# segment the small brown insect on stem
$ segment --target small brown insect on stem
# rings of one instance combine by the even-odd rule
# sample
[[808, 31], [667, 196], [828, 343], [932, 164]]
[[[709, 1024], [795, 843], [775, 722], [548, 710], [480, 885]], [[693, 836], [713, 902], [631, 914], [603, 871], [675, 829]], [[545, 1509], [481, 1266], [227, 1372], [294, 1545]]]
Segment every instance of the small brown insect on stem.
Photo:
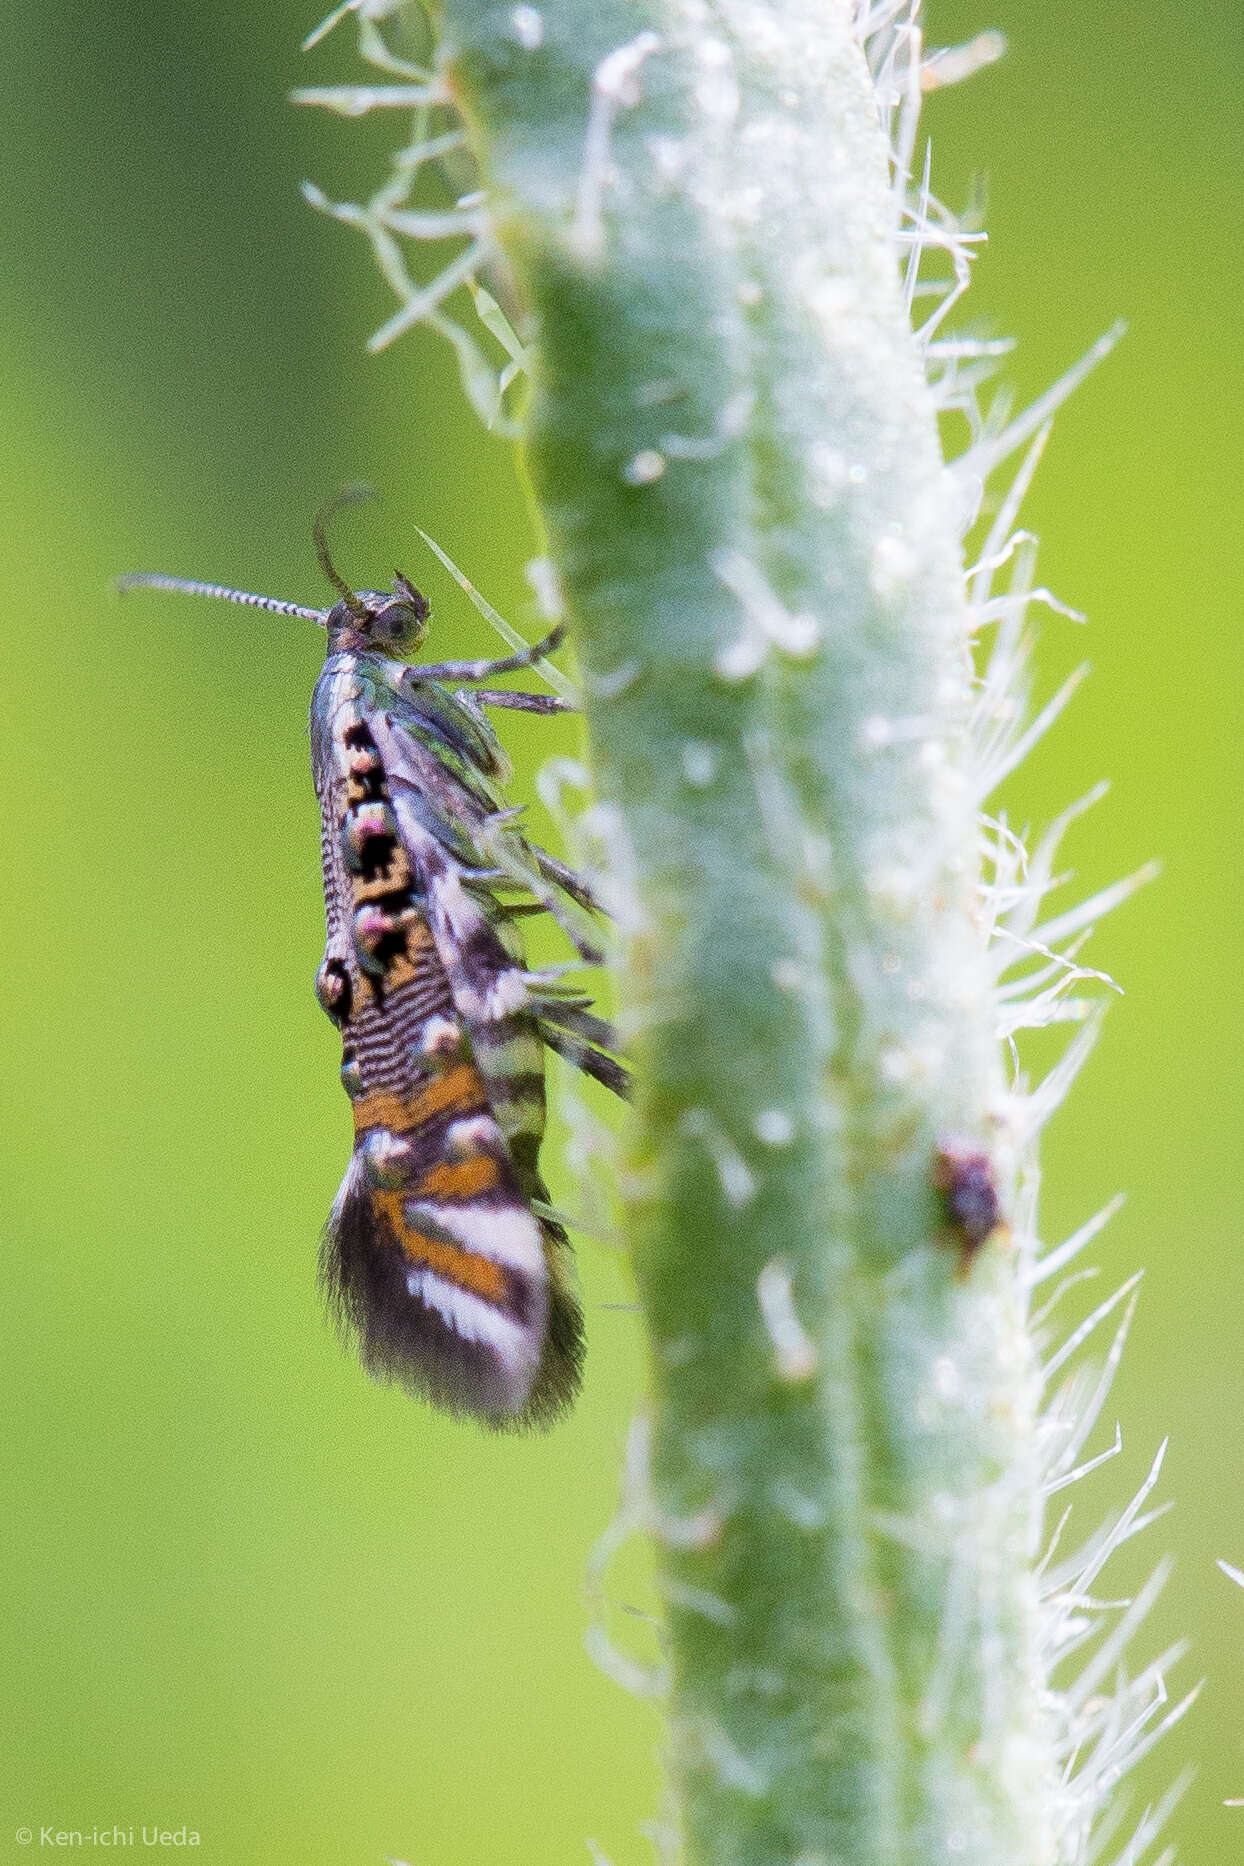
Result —
[[935, 1157], [933, 1183], [942, 1200], [946, 1222], [957, 1238], [959, 1253], [958, 1273], [966, 1276], [980, 1249], [1004, 1223], [993, 1164], [988, 1153], [968, 1145], [946, 1143], [938, 1147]]

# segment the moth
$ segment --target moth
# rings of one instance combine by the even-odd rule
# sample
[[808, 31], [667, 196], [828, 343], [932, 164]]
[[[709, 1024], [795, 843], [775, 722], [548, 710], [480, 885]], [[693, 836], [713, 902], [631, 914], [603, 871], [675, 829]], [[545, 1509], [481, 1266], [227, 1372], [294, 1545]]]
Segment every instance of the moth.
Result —
[[320, 1272], [333, 1308], [372, 1376], [497, 1429], [544, 1428], [570, 1406], [580, 1382], [585, 1342], [566, 1229], [551, 1207], [538, 1160], [545, 1122], [545, 1052], [550, 1048], [621, 1096], [628, 1088], [615, 1034], [561, 968], [532, 973], [525, 963], [520, 919], [530, 913], [551, 913], [586, 963], [601, 962], [589, 918], [601, 909], [587, 881], [524, 836], [502, 790], [510, 769], [484, 708], [553, 713], [566, 707], [560, 696], [488, 689], [479, 684], [529, 666], [560, 644], [561, 627], [531, 648], [499, 659], [411, 664], [429, 633], [429, 603], [400, 571], [390, 591], [349, 589], [332, 562], [324, 533], [329, 507], [314, 523], [316, 555], [339, 600], [325, 610], [160, 573], [133, 573], [120, 584], [196, 594], [314, 621], [327, 630], [327, 656], [313, 694], [310, 719], [313, 777], [320, 805], [327, 942], [315, 992], [342, 1036], [342, 1080], [353, 1108], [354, 1149], [324, 1233]]

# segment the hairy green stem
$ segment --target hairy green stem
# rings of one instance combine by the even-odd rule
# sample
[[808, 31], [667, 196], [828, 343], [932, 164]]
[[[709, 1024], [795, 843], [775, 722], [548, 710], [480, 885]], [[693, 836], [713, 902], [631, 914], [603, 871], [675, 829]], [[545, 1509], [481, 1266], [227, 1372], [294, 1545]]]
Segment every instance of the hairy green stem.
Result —
[[652, 1365], [650, 1502], [671, 1650], [671, 1762], [692, 1866], [1046, 1866], [1055, 1859], [1052, 1752], [1036, 1655], [1037, 1375], [1003, 1231], [970, 1262], [937, 1185], [941, 1150], [987, 1151], [1007, 1184], [1005, 1103], [977, 899], [976, 805], [967, 746], [968, 629], [951, 486], [899, 287], [884, 139], [846, 0], [550, 0], [538, 7], [440, 0], [445, 67], [489, 184], [493, 228], [529, 313], [535, 385], [526, 458], [584, 668], [592, 757], [617, 873], [625, 879], [623, 1000], [640, 1092], [624, 1177]]

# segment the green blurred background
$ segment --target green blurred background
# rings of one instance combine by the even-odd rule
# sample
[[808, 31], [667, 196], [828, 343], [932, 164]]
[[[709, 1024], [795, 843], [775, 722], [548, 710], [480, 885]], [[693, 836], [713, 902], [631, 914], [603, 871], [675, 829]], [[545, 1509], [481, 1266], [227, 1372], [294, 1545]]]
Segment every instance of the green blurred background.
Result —
[[[191, 1826], [218, 1866], [584, 1861], [589, 1837], [622, 1866], [649, 1857], [635, 1827], [658, 1807], [656, 1718], [597, 1673], [583, 1651], [585, 1551], [610, 1514], [641, 1361], [622, 1271], [603, 1246], [581, 1246], [591, 1331], [589, 1385], [574, 1419], [546, 1441], [493, 1443], [368, 1385], [325, 1326], [314, 1281], [315, 1242], [349, 1147], [333, 1037], [309, 990], [323, 937], [305, 711], [322, 646], [313, 628], [220, 607], [110, 595], [118, 570], [159, 567], [319, 602], [307, 523], [327, 490], [362, 475], [384, 502], [341, 523], [339, 552], [356, 581], [384, 580], [395, 556], [437, 599], [443, 651], [484, 649], [484, 629], [412, 538], [422, 523], [515, 621], [534, 625], [521, 567], [532, 546], [509, 453], [465, 412], [447, 355], [422, 333], [369, 360], [362, 344], [391, 307], [360, 240], [302, 207], [301, 177], [356, 199], [377, 175], [392, 133], [290, 110], [289, 87], [352, 73], [348, 43], [299, 59], [314, 10], [67, 1], [5, 11], [3, 401], [6, 840], [4, 1033], [5, 1444], [0, 1862], [27, 1858], [17, 1827]], [[1022, 339], [1008, 374], [1026, 399], [1121, 314], [1131, 334], [1061, 416], [1027, 514], [1045, 538], [1042, 578], [1092, 617], [1089, 633], [1055, 617], [1045, 627], [1043, 681], [1090, 653], [1095, 676], [1010, 795], [1013, 813], [1039, 822], [1104, 774], [1115, 784], [1068, 851], [1085, 889], [1160, 855], [1165, 876], [1105, 926], [1092, 955], [1127, 984], [1102, 1047], [1046, 1147], [1046, 1231], [1055, 1241], [1122, 1185], [1130, 1200], [1096, 1251], [1106, 1280], [1149, 1266], [1139, 1320], [1114, 1400], [1126, 1450], [1075, 1502], [1085, 1532], [1172, 1435], [1163, 1488], [1178, 1507], [1146, 1540], [1180, 1559], [1143, 1649], [1186, 1634], [1207, 1694], [1137, 1782], [1141, 1802], [1190, 1760], [1200, 1773], [1172, 1828], [1190, 1862], [1244, 1858], [1244, 1728], [1244, 1603], [1212, 1558], [1244, 1563], [1239, 1128], [1240, 516], [1244, 19], [1235, 0], [1175, 9], [1145, 0], [932, 0], [928, 32], [945, 41], [1000, 24], [1012, 44], [1005, 64], [930, 105], [940, 191], [954, 204], [985, 174], [992, 244], [978, 263], [973, 312]], [[509, 723], [523, 790], [551, 739]]]

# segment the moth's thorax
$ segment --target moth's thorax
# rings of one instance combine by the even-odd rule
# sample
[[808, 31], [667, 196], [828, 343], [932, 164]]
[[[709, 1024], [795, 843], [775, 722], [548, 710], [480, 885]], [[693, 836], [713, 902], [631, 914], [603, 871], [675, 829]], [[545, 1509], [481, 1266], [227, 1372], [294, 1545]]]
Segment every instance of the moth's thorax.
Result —
[[467, 710], [460, 698], [436, 681], [421, 679], [419, 666], [373, 650], [339, 649], [329, 651], [316, 685], [311, 711], [313, 756], [319, 780], [332, 759], [331, 744], [358, 715], [388, 714], [403, 728], [436, 748], [436, 756], [455, 755], [478, 776], [504, 783], [510, 773], [509, 763], [491, 726], [478, 711]]
[[382, 689], [394, 690], [407, 670], [407, 665], [368, 647], [333, 647], [331, 643], [317, 685], [317, 694], [330, 689], [341, 699], [352, 693], [354, 697], [370, 696]]
[[330, 767], [338, 762], [332, 747], [340, 747], [342, 736], [352, 721], [363, 718], [393, 703], [397, 696], [396, 679], [400, 678], [402, 666], [370, 651], [336, 649], [329, 652], [316, 683], [311, 704], [312, 750], [319, 790]]

